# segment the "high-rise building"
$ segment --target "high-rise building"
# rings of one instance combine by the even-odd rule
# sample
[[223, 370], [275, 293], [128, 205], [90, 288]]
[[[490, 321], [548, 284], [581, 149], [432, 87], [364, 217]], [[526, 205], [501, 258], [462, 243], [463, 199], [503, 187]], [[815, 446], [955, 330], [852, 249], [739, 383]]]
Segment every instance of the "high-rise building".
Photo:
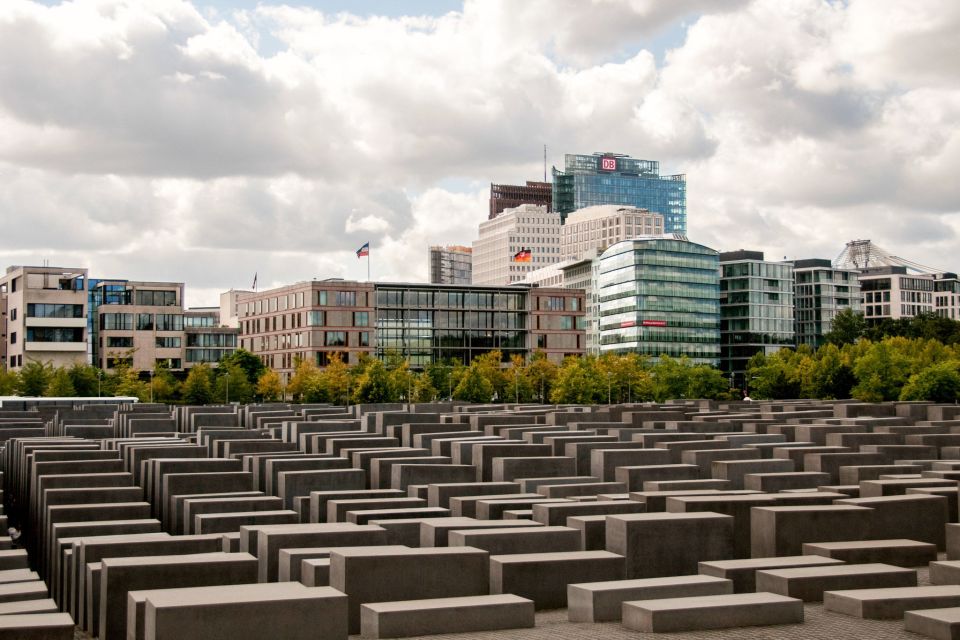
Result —
[[613, 245], [600, 256], [597, 293], [599, 297], [600, 321], [600, 352], [635, 352], [655, 359], [665, 354], [674, 357], [687, 356], [692, 363], [717, 365], [720, 357], [719, 262], [718, 251], [689, 241], [681, 235], [629, 240]]
[[87, 362], [87, 300], [85, 288], [88, 270], [78, 268], [11, 266], [0, 279], [0, 291], [5, 298], [7, 308], [5, 337], [6, 367], [17, 371], [30, 361], [52, 364], [57, 367]]
[[721, 370], [730, 377], [731, 387], [746, 388], [745, 375], [748, 361], [757, 353], [770, 354], [784, 347], [791, 348], [795, 346], [794, 305], [794, 279], [792, 262], [765, 262], [763, 252], [739, 250], [720, 254], [720, 298]]
[[796, 341], [797, 345], [808, 345], [816, 349], [825, 344], [824, 336], [831, 331], [833, 320], [840, 311], [847, 309], [860, 312], [860, 286], [857, 270], [851, 269], [835, 268], [828, 259], [802, 259], [793, 261], [794, 273], [794, 305]]
[[561, 229], [561, 255], [563, 259], [576, 259], [592, 250], [602, 253], [606, 248], [624, 240], [646, 235], [662, 235], [664, 231], [664, 218], [661, 214], [633, 207], [610, 205], [599, 205], [573, 211], [567, 217]]
[[463, 246], [431, 246], [428, 250], [428, 265], [430, 277], [429, 282], [435, 284], [472, 284], [472, 248]]
[[436, 362], [468, 363], [477, 355], [500, 349], [505, 359], [514, 354], [527, 356], [536, 349], [545, 353], [550, 360], [559, 363], [564, 356], [583, 354], [583, 291], [519, 286], [492, 287], [401, 283], [350, 282], [336, 279], [300, 283], [267, 291], [241, 294], [239, 302], [242, 347], [260, 356], [264, 363], [289, 380], [298, 359], [305, 359], [325, 367], [336, 353], [347, 364], [356, 364], [362, 354], [384, 358], [393, 354], [406, 358], [415, 369]]
[[506, 209], [514, 208], [524, 204], [529, 204], [547, 207], [547, 211], [552, 211], [552, 185], [547, 182], [527, 181], [525, 185], [490, 184], [489, 211], [488, 220], [496, 217]]
[[684, 174], [660, 176], [658, 161], [635, 159], [623, 154], [607, 153], [595, 153], [590, 155], [566, 154], [563, 172], [553, 167], [553, 207], [560, 215], [563, 220], [574, 211], [596, 205], [616, 205], [637, 207], [661, 214], [664, 218], [664, 232], [685, 234], [687, 229], [686, 212], [686, 179]]
[[472, 283], [476, 285], [501, 286], [522, 281], [527, 273], [561, 260], [560, 239], [560, 216], [543, 206], [525, 204], [515, 208], [506, 210], [493, 219], [482, 222], [479, 227], [479, 237], [473, 244], [473, 260]]
[[860, 269], [859, 276], [862, 308], [867, 323], [877, 323], [885, 319], [907, 318], [934, 311], [934, 275], [927, 273], [909, 273], [906, 266], [882, 266]]

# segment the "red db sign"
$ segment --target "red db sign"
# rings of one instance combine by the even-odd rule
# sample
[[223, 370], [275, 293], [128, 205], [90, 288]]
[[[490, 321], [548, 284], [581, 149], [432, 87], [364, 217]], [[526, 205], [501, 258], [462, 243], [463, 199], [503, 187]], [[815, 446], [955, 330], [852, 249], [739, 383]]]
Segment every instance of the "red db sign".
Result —
[[616, 159], [611, 157], [603, 157], [601, 160], [601, 170], [608, 171], [615, 171], [617, 168]]

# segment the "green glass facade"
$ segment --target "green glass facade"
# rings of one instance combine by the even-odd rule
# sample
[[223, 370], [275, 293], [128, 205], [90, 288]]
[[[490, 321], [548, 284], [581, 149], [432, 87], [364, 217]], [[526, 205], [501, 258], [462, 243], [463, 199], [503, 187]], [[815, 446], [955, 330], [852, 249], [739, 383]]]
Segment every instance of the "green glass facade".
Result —
[[794, 311], [794, 283], [793, 264], [786, 262], [766, 262], [761, 252], [740, 251], [721, 254], [720, 259], [722, 274], [720, 284], [721, 326], [721, 370], [730, 376], [731, 385], [744, 389], [746, 367], [749, 359], [758, 352], [771, 353], [785, 347], [794, 348], [795, 340]]
[[600, 352], [638, 353], [656, 358], [665, 354], [674, 357], [686, 356], [696, 363], [717, 365], [720, 357], [719, 254], [713, 249], [681, 239], [664, 237], [626, 241], [611, 246], [600, 257], [598, 288], [600, 304]]

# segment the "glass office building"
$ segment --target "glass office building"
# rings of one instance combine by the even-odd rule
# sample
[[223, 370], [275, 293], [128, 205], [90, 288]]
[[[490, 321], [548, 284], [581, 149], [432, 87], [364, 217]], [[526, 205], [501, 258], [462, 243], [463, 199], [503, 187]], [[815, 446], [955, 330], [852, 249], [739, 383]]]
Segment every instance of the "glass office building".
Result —
[[818, 348], [825, 343], [825, 335], [831, 331], [833, 320], [840, 311], [848, 308], [857, 313], [861, 312], [860, 299], [860, 286], [857, 270], [838, 268], [833, 266], [829, 259], [802, 259], [793, 262], [794, 272], [794, 295], [796, 343]]
[[728, 375], [733, 387], [746, 388], [745, 373], [748, 361], [757, 353], [772, 353], [782, 348], [793, 348], [795, 343], [794, 306], [794, 277], [793, 264], [788, 262], [766, 262], [762, 252], [740, 250], [720, 254], [721, 277], [720, 283], [721, 331], [721, 370]]
[[587, 207], [597, 205], [627, 205], [663, 214], [665, 233], [686, 234], [686, 180], [683, 174], [663, 176], [659, 174], [659, 162], [632, 158], [623, 154], [603, 153], [594, 153], [590, 155], [566, 154], [564, 170], [553, 169], [553, 206], [564, 222], [569, 213]]
[[600, 257], [598, 288], [600, 307], [600, 351], [622, 353], [635, 352], [655, 359], [664, 354], [674, 357], [688, 356], [693, 363], [718, 365], [720, 354], [719, 256], [717, 251], [675, 236], [664, 236], [657, 238], [644, 238], [618, 243], [607, 249]]

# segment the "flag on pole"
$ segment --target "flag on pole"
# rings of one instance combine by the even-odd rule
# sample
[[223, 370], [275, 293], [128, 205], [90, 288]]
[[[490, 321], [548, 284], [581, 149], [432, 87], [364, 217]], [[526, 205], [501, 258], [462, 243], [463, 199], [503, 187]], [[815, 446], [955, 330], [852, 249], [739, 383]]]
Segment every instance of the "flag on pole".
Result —
[[256, 291], [257, 285], [258, 272], [255, 272], [255, 274], [252, 285], [252, 289]]
[[358, 258], [369, 256], [369, 242], [365, 242], [356, 252]]
[[532, 262], [532, 254], [531, 249], [523, 248], [515, 254], [514, 253], [513, 260], [515, 262]]

